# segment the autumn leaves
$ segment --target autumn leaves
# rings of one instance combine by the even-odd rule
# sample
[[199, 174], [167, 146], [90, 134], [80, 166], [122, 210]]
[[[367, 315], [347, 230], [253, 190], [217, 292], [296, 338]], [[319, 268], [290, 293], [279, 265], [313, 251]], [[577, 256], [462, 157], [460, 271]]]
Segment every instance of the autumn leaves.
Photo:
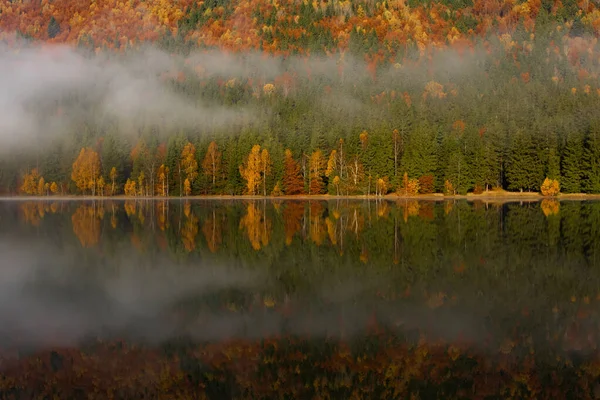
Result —
[[21, 192], [28, 195], [32, 195], [45, 196], [51, 193], [54, 194], [58, 193], [59, 187], [55, 181], [50, 183], [45, 181], [44, 177], [39, 175], [37, 168], [33, 168], [29, 173], [24, 174], [23, 181], [21, 187]]
[[261, 150], [260, 145], [254, 145], [245, 162], [239, 168], [240, 174], [246, 182], [247, 194], [252, 195], [261, 194], [261, 187], [262, 189], [262, 194], [266, 197], [266, 179], [272, 170], [272, 164], [268, 150], [264, 148]]

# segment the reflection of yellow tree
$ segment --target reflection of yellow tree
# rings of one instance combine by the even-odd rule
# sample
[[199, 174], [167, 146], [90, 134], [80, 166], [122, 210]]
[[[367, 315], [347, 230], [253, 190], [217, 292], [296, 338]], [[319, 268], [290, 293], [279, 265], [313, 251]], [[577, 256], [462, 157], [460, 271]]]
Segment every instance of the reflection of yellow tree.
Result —
[[452, 201], [448, 201], [444, 202], [444, 211], [445, 215], [447, 215], [452, 211], [454, 204]]
[[184, 206], [184, 212], [186, 219], [181, 229], [181, 235], [183, 244], [185, 249], [189, 252], [193, 251], [195, 248], [195, 239], [197, 235], [198, 231], [198, 225], [199, 221], [198, 219], [191, 209], [190, 204], [186, 202]]
[[323, 209], [322, 205], [318, 202], [310, 202], [310, 237], [313, 242], [318, 246], [322, 244], [326, 236], [325, 227], [322, 220]]
[[72, 216], [72, 224], [74, 232], [83, 247], [92, 247], [98, 243], [100, 235], [100, 218], [94, 206], [86, 205], [80, 205]]
[[134, 201], [125, 201], [124, 208], [127, 215], [131, 220], [131, 218], [132, 216], [136, 214], [136, 202]]
[[142, 225], [144, 224], [145, 220], [145, 214], [144, 203], [140, 203], [140, 207], [138, 209], [138, 219]]
[[326, 222], [328, 236], [333, 246], [337, 244], [337, 227], [336, 222], [331, 219], [332, 218], [328, 218], [324, 221]]
[[424, 202], [419, 204], [419, 207], [418, 214], [421, 219], [431, 221], [434, 219], [434, 208], [433, 203], [429, 202]]
[[286, 245], [291, 245], [294, 235], [301, 230], [301, 220], [304, 214], [304, 210], [305, 206], [304, 203], [298, 202], [291, 202], [286, 204], [285, 208], [283, 212], [284, 226], [285, 236], [285, 241]]
[[247, 208], [247, 212], [240, 221], [240, 229], [245, 230], [253, 248], [257, 250], [269, 244], [271, 232], [271, 220], [267, 218], [263, 210], [258, 207], [256, 207], [254, 203], [250, 203]]
[[204, 235], [208, 245], [209, 250], [213, 253], [217, 251], [219, 247], [222, 242], [222, 231], [221, 226], [218, 221], [215, 210], [213, 210], [211, 217], [206, 220], [203, 225], [202, 231]]
[[552, 199], [544, 199], [541, 203], [541, 208], [545, 216], [547, 217], [551, 215], [558, 215], [558, 214], [560, 210], [560, 205], [559, 201]]
[[367, 247], [363, 245], [361, 252], [359, 257], [361, 262], [366, 264], [367, 263], [369, 258], [368, 251]]
[[43, 205], [40, 203], [29, 202], [25, 202], [20, 204], [20, 208], [24, 222], [33, 226], [39, 226], [41, 220], [44, 216], [44, 212]]
[[376, 202], [376, 209], [377, 217], [387, 219], [389, 215], [390, 211], [390, 208], [387, 201]]
[[399, 208], [400, 206], [403, 210], [403, 218], [405, 222], [407, 222], [409, 216], [419, 216], [420, 206], [421, 208], [420, 203], [416, 200], [412, 200], [410, 201], [406, 201], [398, 202]]
[[159, 228], [161, 231], [165, 231], [165, 229], [169, 227], [168, 212], [168, 205], [166, 201], [164, 201], [157, 204], [157, 219]]

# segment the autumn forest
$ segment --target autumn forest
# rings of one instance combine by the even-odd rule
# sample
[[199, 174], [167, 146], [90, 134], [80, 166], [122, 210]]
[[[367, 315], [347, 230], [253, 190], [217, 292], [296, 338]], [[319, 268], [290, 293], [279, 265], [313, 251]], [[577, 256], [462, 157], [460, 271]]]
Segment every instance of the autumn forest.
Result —
[[0, 399], [59, 398], [166, 398], [199, 399], [341, 398], [480, 399], [505, 398], [600, 398], [600, 273], [600, 200], [600, 160], [600, 3], [589, 0], [173, 0], [0, 0]]
[[0, 192], [6, 195], [171, 196], [216, 195], [407, 195], [437, 193], [452, 195], [497, 190], [556, 193], [600, 193], [600, 121], [594, 112], [600, 104], [599, 58], [600, 10], [593, 1], [506, 0], [344, 2], [256, 1], [93, 1], [0, 1], [0, 38], [4, 42], [3, 68], [23, 72], [6, 80], [5, 130], [1, 137]]

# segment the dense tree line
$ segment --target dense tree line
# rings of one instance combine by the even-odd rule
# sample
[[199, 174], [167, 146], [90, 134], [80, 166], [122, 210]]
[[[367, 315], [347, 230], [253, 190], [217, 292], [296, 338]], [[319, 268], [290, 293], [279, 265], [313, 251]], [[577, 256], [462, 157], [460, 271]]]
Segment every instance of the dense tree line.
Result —
[[[367, 194], [444, 192], [461, 194], [499, 187], [511, 191], [539, 191], [545, 177], [559, 181], [562, 192], [600, 193], [600, 122], [593, 112], [600, 102], [598, 47], [592, 27], [594, 11], [592, 4], [585, 18], [573, 17], [574, 7], [568, 2], [556, 9], [542, 1], [532, 12], [530, 2], [519, 5], [521, 15], [499, 32], [465, 33], [462, 40], [447, 39], [438, 46], [408, 46], [371, 61], [388, 43], [378, 34], [361, 49], [351, 44], [331, 52], [319, 44], [313, 55], [277, 52], [252, 65], [252, 54], [242, 52], [227, 60], [246, 69], [241, 73], [228, 70], [207, 73], [210, 62], [182, 37], [159, 43], [179, 62], [160, 79], [164, 89], [190, 102], [205, 102], [247, 115], [216, 124], [181, 127], [169, 119], [160, 123], [138, 114], [115, 120], [100, 112], [102, 101], [77, 90], [38, 100], [39, 113], [73, 115], [61, 136], [51, 143], [13, 149], [0, 160], [0, 189], [2, 193], [172, 196], [212, 194]], [[198, 10], [193, 7], [177, 21], [202, 26]], [[363, 11], [368, 21], [385, 11]], [[309, 6], [305, 15], [321, 19], [319, 12]], [[133, 47], [123, 55], [109, 56], [117, 59], [138, 53]], [[277, 67], [273, 75], [263, 64]], [[311, 35], [309, 42], [327, 37]], [[425, 3], [414, 7], [434, 7]]]

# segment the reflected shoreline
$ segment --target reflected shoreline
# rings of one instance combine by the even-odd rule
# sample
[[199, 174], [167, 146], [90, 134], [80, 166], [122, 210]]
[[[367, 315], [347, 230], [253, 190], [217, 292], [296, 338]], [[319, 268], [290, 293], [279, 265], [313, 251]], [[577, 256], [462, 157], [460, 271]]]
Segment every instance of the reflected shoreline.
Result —
[[[0, 276], [0, 399], [7, 390], [20, 398], [34, 397], [22, 387], [49, 396], [84, 397], [60, 386], [72, 382], [89, 392], [92, 379], [105, 398], [109, 390], [123, 390], [122, 398], [141, 397], [137, 391], [149, 389], [153, 396], [228, 398], [316, 397], [351, 398], [353, 389], [368, 399], [374, 391], [392, 398], [416, 391], [422, 397], [461, 398], [492, 393], [500, 396], [550, 398], [577, 387], [578, 396], [592, 398], [600, 368], [600, 203], [543, 198], [539, 201], [500, 203], [439, 198], [434, 201], [411, 198], [376, 202], [331, 197], [287, 200], [276, 198], [172, 198], [168, 199], [80, 198], [60, 200], [52, 198], [0, 203], [0, 249], [3, 254]], [[214, 395], [215, 386], [236, 391], [237, 395]], [[130, 387], [109, 378], [127, 375]]]
[[545, 196], [534, 193], [515, 193], [508, 195], [447, 195], [439, 194], [408, 196], [396, 195], [374, 196], [358, 195], [354, 196], [316, 195], [275, 196], [225, 195], [201, 195], [182, 197], [138, 196], [22, 196], [0, 196], [0, 201], [5, 202], [41, 201], [45, 202], [58, 201], [67, 201], [71, 202], [84, 201], [210, 201], [222, 201], [239, 200], [243, 201], [254, 200], [281, 201], [325, 201], [342, 200], [355, 201], [359, 200], [375, 202], [380, 201], [432, 201], [441, 202], [451, 200], [457, 200], [478, 201], [498, 203], [527, 202], [539, 202], [545, 200], [571, 200], [575, 201], [600, 200], [600, 194], [563, 194], [557, 197]]

